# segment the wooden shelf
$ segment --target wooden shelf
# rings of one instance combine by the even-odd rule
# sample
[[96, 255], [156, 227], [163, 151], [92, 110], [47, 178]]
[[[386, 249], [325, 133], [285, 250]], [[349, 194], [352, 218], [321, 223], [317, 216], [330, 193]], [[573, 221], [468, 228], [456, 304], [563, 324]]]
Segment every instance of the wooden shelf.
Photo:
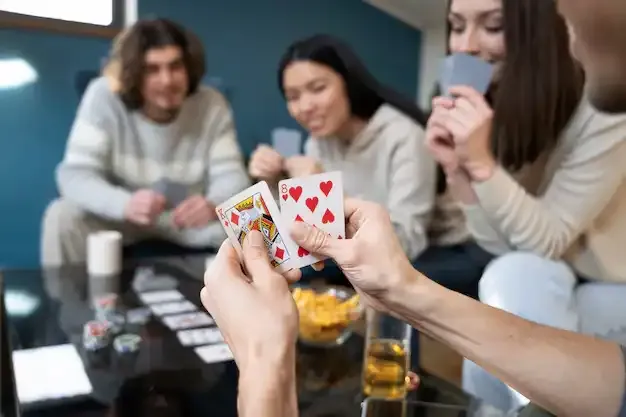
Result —
[[90, 24], [43, 18], [31, 16], [27, 16], [4, 12], [0, 12], [0, 29], [6, 28], [53, 32], [70, 35], [89, 36], [110, 39], [114, 38], [122, 28], [106, 27]]

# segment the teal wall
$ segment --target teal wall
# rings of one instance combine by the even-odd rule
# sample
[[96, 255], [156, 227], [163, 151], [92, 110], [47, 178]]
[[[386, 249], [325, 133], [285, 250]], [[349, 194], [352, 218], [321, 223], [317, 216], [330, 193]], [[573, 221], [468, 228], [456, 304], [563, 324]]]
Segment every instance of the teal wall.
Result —
[[[377, 77], [413, 97], [417, 89], [418, 61], [421, 34], [359, 0], [276, 0], [260, 2], [249, 1], [187, 0], [183, 2], [168, 0], [139, 0], [139, 17], [169, 17], [189, 27], [199, 34], [206, 46], [209, 77], [219, 79], [232, 104], [243, 149], [248, 154], [259, 142], [267, 141], [272, 128], [276, 126], [296, 126], [289, 117], [276, 85], [276, 62], [287, 45], [295, 39], [319, 32], [338, 35], [352, 45]], [[56, 194], [53, 169], [62, 157], [68, 132], [79, 100], [74, 87], [74, 76], [78, 71], [98, 68], [100, 61], [107, 53], [109, 42], [101, 39], [67, 36], [43, 32], [20, 31], [3, 29], [0, 33], [0, 56], [17, 53], [30, 61], [40, 74], [38, 82], [25, 88], [0, 92], [0, 266], [36, 266], [39, 261], [40, 219], [47, 204]], [[183, 4], [193, 4], [183, 9]]]

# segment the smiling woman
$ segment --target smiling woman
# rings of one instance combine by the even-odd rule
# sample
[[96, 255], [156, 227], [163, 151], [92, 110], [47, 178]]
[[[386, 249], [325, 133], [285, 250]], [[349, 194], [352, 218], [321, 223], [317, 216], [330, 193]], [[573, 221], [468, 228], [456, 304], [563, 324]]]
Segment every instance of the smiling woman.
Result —
[[129, 20], [128, 18], [135, 15], [137, 0], [91, 0], [87, 2], [80, 0], [3, 0], [0, 4], [0, 27], [12, 27], [48, 30], [87, 35], [107, 37], [113, 37]]

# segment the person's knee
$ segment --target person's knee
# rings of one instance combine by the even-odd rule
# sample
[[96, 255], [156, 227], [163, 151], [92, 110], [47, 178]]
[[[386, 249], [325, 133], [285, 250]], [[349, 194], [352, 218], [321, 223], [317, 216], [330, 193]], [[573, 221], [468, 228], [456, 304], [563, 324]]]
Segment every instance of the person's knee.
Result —
[[76, 232], [85, 222], [85, 213], [75, 205], [64, 199], [56, 199], [48, 205], [44, 213], [42, 225], [44, 235], [52, 233], [55, 234], [64, 235], [71, 232]]
[[564, 296], [569, 302], [576, 280], [575, 276], [567, 265], [562, 262], [547, 259], [531, 253], [523, 252], [513, 252], [499, 257], [490, 263], [485, 270], [479, 284], [479, 295], [482, 302], [518, 315], [525, 316], [524, 312], [544, 299], [556, 299]]

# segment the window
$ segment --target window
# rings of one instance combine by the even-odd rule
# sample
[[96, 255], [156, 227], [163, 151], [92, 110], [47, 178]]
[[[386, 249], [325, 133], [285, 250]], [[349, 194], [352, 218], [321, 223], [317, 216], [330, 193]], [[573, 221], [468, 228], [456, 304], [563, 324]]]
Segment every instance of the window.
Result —
[[90, 34], [98, 36], [113, 36], [125, 25], [128, 3], [132, 3], [136, 6], [136, 0], [0, 0], [0, 27], [19, 27], [33, 29], [43, 29], [84, 34]]

